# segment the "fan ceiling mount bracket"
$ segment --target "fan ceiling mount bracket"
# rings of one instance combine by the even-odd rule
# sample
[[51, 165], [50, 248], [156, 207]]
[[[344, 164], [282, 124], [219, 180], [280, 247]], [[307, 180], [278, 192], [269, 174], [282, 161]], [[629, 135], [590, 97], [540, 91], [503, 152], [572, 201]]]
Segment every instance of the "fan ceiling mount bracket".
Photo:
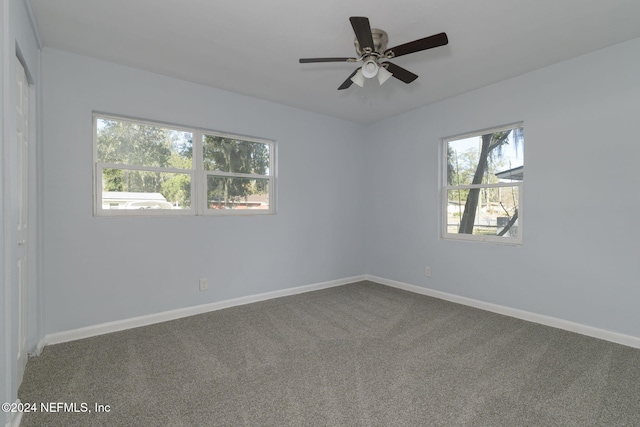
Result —
[[[378, 29], [371, 29], [374, 46], [373, 51], [369, 48], [362, 49], [359, 42], [357, 36], [354, 40], [354, 44], [357, 54], [361, 57], [373, 54], [374, 56], [382, 57], [384, 56], [384, 52], [387, 48], [388, 38], [388, 34], [384, 30]], [[376, 53], [379, 55], [375, 55]]]

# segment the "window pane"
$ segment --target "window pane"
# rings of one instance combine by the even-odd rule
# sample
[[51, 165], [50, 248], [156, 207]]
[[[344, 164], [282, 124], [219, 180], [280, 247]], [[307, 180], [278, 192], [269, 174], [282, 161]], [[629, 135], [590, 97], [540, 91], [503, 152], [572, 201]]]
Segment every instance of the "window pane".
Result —
[[170, 173], [114, 169], [102, 169], [102, 209], [191, 209], [191, 174]]
[[524, 171], [523, 154], [524, 144], [523, 131], [521, 127], [503, 131], [499, 131], [477, 136], [450, 141], [447, 144], [447, 183], [451, 186], [505, 182], [522, 181]]
[[[518, 237], [518, 211], [519, 189], [517, 185], [507, 187], [449, 190], [448, 195], [447, 220], [447, 233], [500, 236], [509, 237]], [[477, 206], [473, 211], [465, 212], [468, 207], [474, 205], [473, 199], [477, 199]]]
[[207, 176], [207, 205], [208, 209], [269, 209], [269, 179], [236, 178], [212, 176]]
[[97, 118], [97, 140], [98, 162], [107, 163], [117, 163], [136, 166], [169, 167], [184, 169], [193, 169], [192, 154], [192, 133], [148, 124], [102, 118]]
[[269, 144], [256, 142], [245, 141], [217, 136], [211, 135], [203, 135], [203, 151], [204, 169], [210, 171], [214, 171], [262, 175], [269, 175], [270, 159]]

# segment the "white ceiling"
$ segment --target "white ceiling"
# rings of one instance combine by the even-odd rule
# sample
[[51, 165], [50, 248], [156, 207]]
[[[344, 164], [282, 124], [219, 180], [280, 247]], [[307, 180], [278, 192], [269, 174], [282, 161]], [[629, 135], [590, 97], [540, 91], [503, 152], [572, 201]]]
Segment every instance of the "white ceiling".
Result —
[[[360, 0], [30, 0], [45, 46], [90, 56], [218, 88], [357, 122], [368, 123], [627, 40], [640, 37], [640, 0], [396, 0], [392, 1]], [[368, 16], [373, 28], [381, 28], [389, 34], [388, 48], [440, 32], [448, 33], [449, 45], [397, 58], [392, 62], [419, 75], [419, 79], [408, 85], [392, 78], [381, 87], [373, 80], [367, 81], [364, 88], [353, 85], [348, 90], [338, 91], [337, 87], [354, 71], [358, 64], [338, 63], [298, 64], [300, 57], [355, 56], [350, 16]]]

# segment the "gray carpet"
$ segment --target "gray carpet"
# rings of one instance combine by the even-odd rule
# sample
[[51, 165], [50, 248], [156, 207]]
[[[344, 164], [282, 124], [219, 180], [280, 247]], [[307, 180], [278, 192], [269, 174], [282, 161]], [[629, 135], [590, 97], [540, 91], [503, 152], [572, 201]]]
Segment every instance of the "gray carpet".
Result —
[[[21, 426], [478, 426], [640, 426], [640, 350], [367, 282], [359, 283], [242, 306], [140, 328], [52, 346], [28, 362], [19, 397], [23, 402], [66, 402], [87, 403], [92, 412], [25, 413]], [[110, 413], [95, 413], [93, 403], [110, 405]]]

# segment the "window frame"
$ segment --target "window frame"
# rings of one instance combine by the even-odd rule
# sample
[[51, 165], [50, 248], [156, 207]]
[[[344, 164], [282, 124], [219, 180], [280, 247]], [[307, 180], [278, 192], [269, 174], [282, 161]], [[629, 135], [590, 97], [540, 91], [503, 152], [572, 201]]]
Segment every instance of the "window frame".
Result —
[[[94, 111], [92, 115], [93, 143], [93, 214], [97, 217], [113, 217], [132, 216], [153, 217], [176, 216], [238, 216], [271, 215], [276, 214], [275, 203], [275, 191], [276, 167], [275, 156], [276, 144], [275, 140], [254, 137], [189, 126]], [[143, 166], [127, 164], [98, 162], [98, 140], [97, 125], [98, 119], [132, 122], [137, 124], [168, 128], [174, 130], [192, 133], [192, 169], [184, 169], [169, 167]], [[191, 205], [189, 209], [103, 209], [102, 204], [103, 197], [102, 178], [103, 169], [114, 169], [168, 173], [190, 174]], [[205, 134], [235, 140], [265, 144], [269, 147], [269, 163], [268, 174], [263, 175], [221, 172], [204, 170], [203, 139]], [[207, 176], [216, 176], [235, 177], [268, 180], [268, 189], [269, 205], [268, 209], [209, 209], [207, 205]]]
[[[476, 131], [464, 133], [442, 138], [440, 147], [442, 151], [441, 160], [441, 206], [440, 210], [441, 220], [441, 238], [445, 240], [475, 242], [487, 242], [508, 245], [522, 245], [524, 217], [523, 200], [523, 194], [524, 180], [516, 182], [452, 185], [448, 184], [448, 145], [450, 142], [473, 137], [481, 137], [486, 134], [522, 128], [524, 134], [524, 122], [518, 122], [510, 124], [488, 128]], [[479, 188], [511, 188], [518, 187], [518, 233], [516, 237], [507, 236], [466, 234], [462, 233], [452, 233], [448, 231], [448, 210], [449, 202], [448, 195], [449, 191]], [[524, 153], [523, 155], [523, 168], [524, 166]]]

